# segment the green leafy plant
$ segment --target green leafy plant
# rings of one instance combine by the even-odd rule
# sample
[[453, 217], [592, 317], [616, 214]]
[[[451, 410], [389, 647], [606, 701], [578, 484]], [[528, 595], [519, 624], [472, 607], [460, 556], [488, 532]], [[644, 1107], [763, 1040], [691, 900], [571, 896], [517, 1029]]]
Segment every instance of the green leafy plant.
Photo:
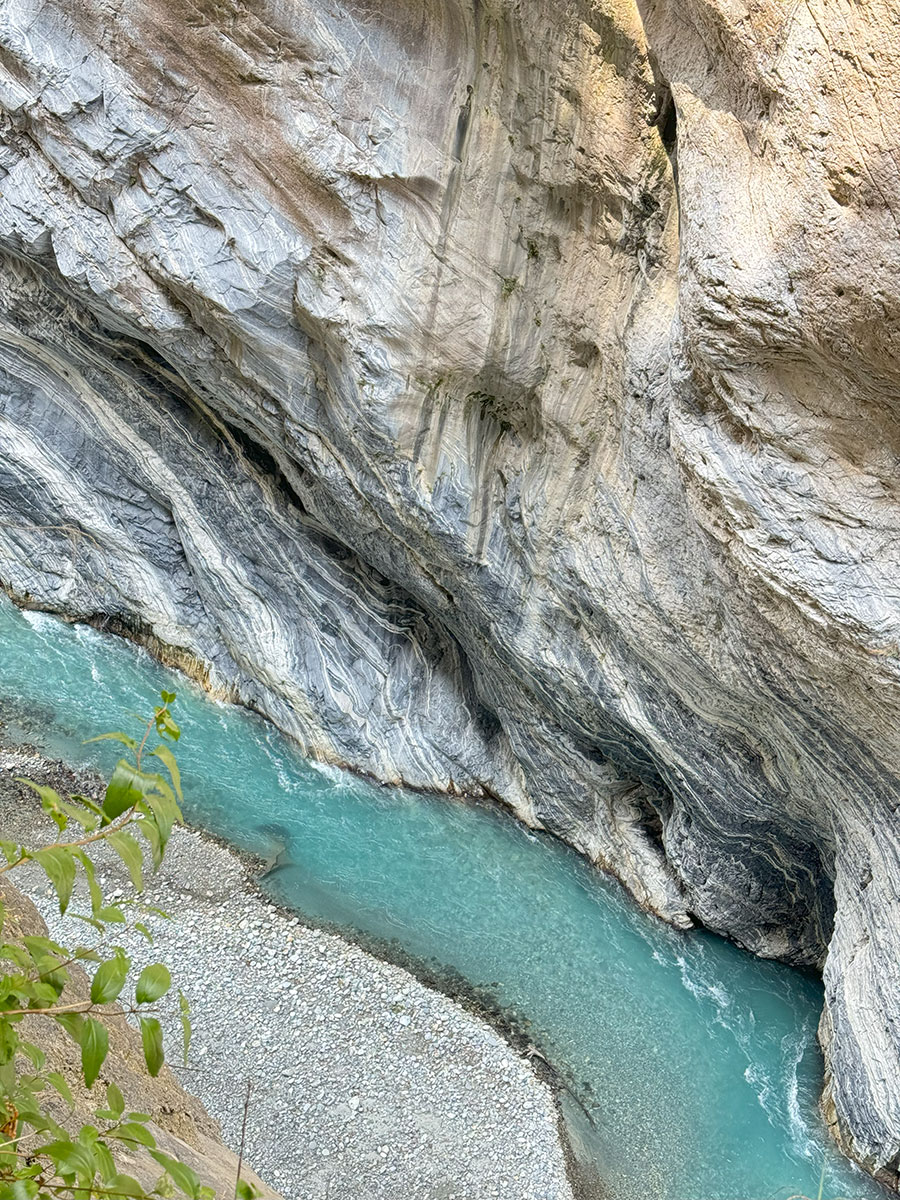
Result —
[[[155, 962], [142, 970], [133, 989], [126, 992], [131, 962], [121, 947], [108, 945], [111, 929], [131, 928], [152, 942], [152, 936], [142, 917], [153, 911], [134, 899], [108, 905], [103, 895], [89, 851], [101, 843], [111, 847], [124, 864], [137, 892], [142, 888], [143, 855], [139, 838], [146, 842], [153, 867], [160, 866], [174, 824], [180, 820], [181, 780], [172, 747], [181, 733], [170, 711], [176, 694], [164, 691], [139, 740], [119, 731], [90, 740], [115, 740], [125, 747], [99, 804], [82, 794], [62, 798], [55, 789], [20, 779], [38, 795], [44, 812], [55, 823], [57, 840], [39, 849], [0, 839], [0, 877], [31, 861], [41, 867], [55, 891], [61, 914], [68, 910], [79, 875], [85, 883], [91, 911], [74, 915], [95, 932], [94, 945], [65, 946], [46, 936], [14, 936], [3, 904], [0, 909], [0, 1200], [110, 1200], [114, 1197], [188, 1196], [191, 1200], [209, 1200], [213, 1195], [190, 1167], [159, 1150], [146, 1113], [127, 1110], [120, 1089], [111, 1082], [91, 1122], [72, 1134], [50, 1115], [47, 1099], [56, 1093], [73, 1109], [71, 1090], [61, 1073], [46, 1069], [46, 1056], [34, 1039], [37, 1022], [55, 1021], [79, 1048], [81, 1076], [88, 1090], [95, 1088], [109, 1049], [108, 1026], [132, 1014], [138, 1021], [146, 1067], [151, 1077], [159, 1074], [164, 1061], [162, 1028], [152, 1006], [172, 988], [167, 966]], [[118, 1168], [116, 1153], [142, 1147], [163, 1171], [150, 1192]], [[73, 967], [95, 963], [88, 999], [72, 1000], [67, 989]], [[179, 995], [185, 1061], [191, 1030], [188, 1001]]]

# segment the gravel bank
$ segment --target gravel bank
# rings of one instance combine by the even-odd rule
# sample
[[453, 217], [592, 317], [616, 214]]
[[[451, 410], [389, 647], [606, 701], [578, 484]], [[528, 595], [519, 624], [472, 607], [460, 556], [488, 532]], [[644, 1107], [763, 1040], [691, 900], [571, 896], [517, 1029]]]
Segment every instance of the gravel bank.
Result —
[[[146, 898], [165, 907], [174, 919], [155, 921], [156, 944], [149, 948], [141, 938], [117, 937], [139, 965], [155, 959], [166, 961], [193, 1005], [194, 1032], [188, 1069], [179, 1071], [183, 1082], [220, 1122], [226, 1144], [238, 1148], [247, 1080], [251, 1086], [245, 1157], [265, 1179], [289, 1200], [571, 1200], [552, 1095], [523, 1059], [489, 1026], [403, 971], [336, 937], [308, 928], [264, 901], [238, 856], [194, 831], [178, 829], [161, 873], [149, 877]], [[37, 807], [25, 802], [13, 776], [24, 773], [65, 788], [75, 783], [67, 769], [24, 754], [0, 753], [0, 820], [5, 836], [35, 840]], [[27, 881], [18, 871], [15, 882], [32, 896], [53, 931], [81, 938], [60, 918], [41, 874]], [[117, 862], [104, 856], [100, 875], [109, 894], [127, 886]], [[173, 1045], [170, 1062], [180, 1061]]]

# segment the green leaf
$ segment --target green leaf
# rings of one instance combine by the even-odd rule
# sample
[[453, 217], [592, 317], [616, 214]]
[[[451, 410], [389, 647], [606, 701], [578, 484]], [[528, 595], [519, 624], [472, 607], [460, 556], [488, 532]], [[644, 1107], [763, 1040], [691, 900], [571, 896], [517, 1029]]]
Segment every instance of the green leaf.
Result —
[[46, 960], [47, 964], [44, 968], [40, 977], [32, 986], [33, 996], [33, 1002], [32, 1007], [52, 1007], [59, 998], [69, 979], [69, 972], [67, 968], [50, 969], [59, 965], [53, 960]]
[[93, 1004], [105, 1004], [116, 999], [122, 991], [130, 965], [130, 961], [125, 955], [117, 955], [101, 964], [92, 981], [90, 995]]
[[99, 932], [104, 933], [105, 929], [102, 923], [97, 919], [80, 914], [74, 913], [72, 915], [73, 919], [82, 921], [88, 924]]
[[154, 1018], [139, 1017], [144, 1055], [149, 1074], [154, 1077], [158, 1075], [164, 1062], [164, 1056], [162, 1040], [162, 1031], [159, 1021]]
[[183, 800], [180, 775], [179, 769], [175, 758], [169, 747], [161, 743], [151, 752], [153, 756], [158, 757], [165, 765], [170, 775], [173, 785], [178, 796], [179, 800]]
[[92, 1181], [96, 1168], [92, 1152], [81, 1143], [60, 1139], [35, 1148], [35, 1153], [46, 1155], [52, 1158], [58, 1172], [63, 1175], [75, 1175]]
[[7, 942], [0, 947], [0, 959], [10, 961], [14, 963], [25, 971], [30, 970], [33, 961], [30, 956], [22, 947], [15, 944]]
[[78, 1141], [83, 1145], [92, 1149], [96, 1142], [99, 1136], [99, 1131], [96, 1126], [86, 1124], [81, 1126], [78, 1136]]
[[68, 1136], [67, 1131], [44, 1113], [38, 1118], [26, 1113], [22, 1118], [25, 1123], [29, 1124], [36, 1133], [41, 1134], [48, 1134], [58, 1138], [64, 1138]]
[[30, 1178], [0, 1183], [0, 1200], [31, 1200], [38, 1195], [39, 1185], [34, 1179]]
[[82, 866], [88, 884], [91, 900], [92, 916], [96, 918], [103, 905], [103, 896], [95, 877], [95, 868], [93, 862], [83, 850], [76, 850], [75, 854]]
[[89, 744], [102, 741], [111, 740], [117, 740], [133, 751], [137, 748], [137, 743], [135, 739], [120, 731], [112, 731], [85, 740], [82, 744]]
[[64, 831], [70, 818], [81, 826], [90, 830], [96, 827], [98, 817], [103, 815], [101, 810], [92, 802], [81, 796], [72, 796], [73, 803], [65, 802], [53, 788], [39, 785], [27, 779], [21, 778], [17, 781], [24, 784], [40, 795], [43, 810], [54, 819], [60, 831]]
[[62, 810], [68, 818], [78, 824], [88, 833], [93, 832], [99, 823], [98, 817], [92, 811], [87, 811], [79, 804], [71, 804], [63, 801]]
[[165, 705], [171, 705], [175, 703], [176, 699], [176, 692], [161, 691], [160, 695]]
[[201, 1185], [199, 1177], [191, 1168], [161, 1151], [151, 1150], [150, 1155], [167, 1173], [179, 1189], [192, 1200], [198, 1200]]
[[142, 1145], [148, 1148], [153, 1148], [157, 1145], [153, 1134], [142, 1124], [135, 1122], [125, 1122], [116, 1129], [110, 1132], [107, 1136], [119, 1140]]
[[141, 820], [138, 825], [138, 832], [144, 836], [150, 847], [154, 868], [158, 868], [162, 861], [165, 847], [158, 828], [154, 820]]
[[0, 1064], [7, 1064], [13, 1060], [19, 1044], [19, 1037], [10, 1019], [0, 1019]]
[[53, 1087], [70, 1108], [74, 1108], [74, 1100], [70, 1089], [67, 1082], [59, 1072], [52, 1071], [45, 1074], [45, 1081]]
[[100, 909], [97, 915], [100, 922], [113, 923], [125, 923], [126, 919], [125, 915], [121, 907], [117, 905], [109, 905]]
[[19, 1041], [18, 1050], [28, 1058], [35, 1070], [40, 1071], [42, 1070], [46, 1060], [46, 1055], [44, 1051], [37, 1046], [30, 1042], [24, 1041]]
[[154, 711], [154, 717], [157, 733], [161, 736], [165, 736], [169, 737], [174, 741], [178, 741], [180, 737], [180, 728], [172, 718], [169, 712], [164, 708], [157, 707]]
[[60, 1025], [79, 1046], [81, 1045], [84, 1023], [85, 1019], [80, 1013], [61, 1013], [54, 1016], [55, 1021]]
[[54, 955], [61, 959], [65, 959], [69, 957], [67, 952], [61, 945], [47, 937], [35, 935], [25, 935], [22, 940], [32, 958], [36, 963], [38, 955]]
[[39, 785], [27, 778], [17, 777], [16, 781], [28, 787], [40, 796], [43, 810], [54, 818], [60, 830], [64, 830], [67, 822], [66, 815], [62, 812], [63, 802], [58, 793], [51, 787]]
[[71, 797], [72, 801], [77, 803], [85, 808], [101, 822], [104, 818], [103, 808], [90, 798], [82, 794], [73, 794]]
[[107, 1145], [101, 1140], [96, 1143], [94, 1147], [94, 1155], [101, 1178], [104, 1183], [108, 1183], [116, 1174], [116, 1169], [113, 1157]]
[[34, 857], [46, 873], [57, 894], [61, 914], [64, 914], [71, 898], [76, 872], [75, 861], [71, 853], [61, 848], [49, 847], [37, 852]]
[[236, 1185], [235, 1194], [238, 1200], [254, 1200], [262, 1194], [249, 1182], [244, 1180], [239, 1180]]
[[91, 1089], [97, 1077], [108, 1052], [108, 1033], [106, 1027], [100, 1022], [92, 1018], [87, 1018], [81, 1037], [82, 1061], [82, 1069], [87, 1087]]
[[140, 891], [143, 887], [142, 874], [142, 855], [139, 844], [130, 834], [123, 832], [117, 832], [108, 836], [107, 841], [112, 845], [127, 868], [135, 888]]
[[7, 1096], [14, 1092], [17, 1085], [17, 1072], [15, 1063], [11, 1061], [0, 1066], [0, 1088]]
[[108, 1107], [115, 1115], [117, 1120], [123, 1113], [125, 1108], [124, 1099], [118, 1086], [114, 1083], [110, 1083], [107, 1088], [107, 1103]]
[[130, 1176], [123, 1174], [116, 1174], [107, 1181], [109, 1192], [122, 1196], [133, 1197], [137, 1200], [144, 1200], [147, 1194], [137, 1180]]
[[133, 807], [142, 798], [143, 789], [139, 784], [140, 772], [124, 759], [120, 759], [116, 765], [107, 787], [103, 804], [103, 811], [106, 819], [112, 821]]
[[102, 961], [101, 957], [97, 950], [91, 947], [87, 947], [80, 945], [73, 950], [72, 957], [80, 961], [89, 961], [98, 962]]
[[137, 1004], [150, 1003], [158, 999], [168, 991], [171, 985], [171, 976], [167, 967], [160, 963], [147, 965], [141, 973], [136, 988], [136, 1000]]
[[144, 802], [151, 811], [159, 829], [161, 841], [164, 847], [169, 837], [173, 825], [181, 820], [182, 816], [173, 792], [171, 788], [162, 776], [158, 774], [150, 778], [154, 779], [154, 788], [148, 789], [144, 797]]

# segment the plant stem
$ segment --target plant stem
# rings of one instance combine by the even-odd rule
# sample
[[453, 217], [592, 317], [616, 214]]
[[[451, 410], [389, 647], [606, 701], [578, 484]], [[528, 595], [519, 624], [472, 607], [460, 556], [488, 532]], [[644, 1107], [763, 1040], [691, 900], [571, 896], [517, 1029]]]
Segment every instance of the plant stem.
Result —
[[241, 1174], [245, 1144], [245, 1139], [251, 1090], [252, 1084], [248, 1077], [244, 1102], [240, 1144], [238, 1165], [235, 1186], [235, 1200], [237, 1200]]
[[59, 1014], [96, 1012], [103, 1017], [123, 1017], [128, 1015], [152, 1013], [158, 1011], [154, 1008], [140, 1007], [133, 1006], [119, 1011], [103, 1009], [89, 1001], [83, 1001], [67, 1005], [43, 1009], [37, 1008], [6, 1009], [2, 1010], [2, 1016], [20, 1015], [47, 1015], [54, 1016]]

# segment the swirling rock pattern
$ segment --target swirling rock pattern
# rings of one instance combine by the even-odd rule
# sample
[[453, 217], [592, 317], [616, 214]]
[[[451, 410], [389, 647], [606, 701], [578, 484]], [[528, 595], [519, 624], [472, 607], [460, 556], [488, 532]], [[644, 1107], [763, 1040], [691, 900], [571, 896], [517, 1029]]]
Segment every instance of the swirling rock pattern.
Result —
[[900, 883], [897, 768], [900, 655], [898, 452], [900, 181], [896, 147], [900, 30], [891, 0], [398, 0], [185, 0], [8, 0], [0, 14], [0, 580], [19, 599], [154, 640], [272, 718], [314, 754], [418, 787], [494, 795], [616, 873], [645, 905], [681, 926], [697, 918], [762, 954], [825, 967], [829, 1113], [848, 1150], [890, 1179], [900, 1163]]

